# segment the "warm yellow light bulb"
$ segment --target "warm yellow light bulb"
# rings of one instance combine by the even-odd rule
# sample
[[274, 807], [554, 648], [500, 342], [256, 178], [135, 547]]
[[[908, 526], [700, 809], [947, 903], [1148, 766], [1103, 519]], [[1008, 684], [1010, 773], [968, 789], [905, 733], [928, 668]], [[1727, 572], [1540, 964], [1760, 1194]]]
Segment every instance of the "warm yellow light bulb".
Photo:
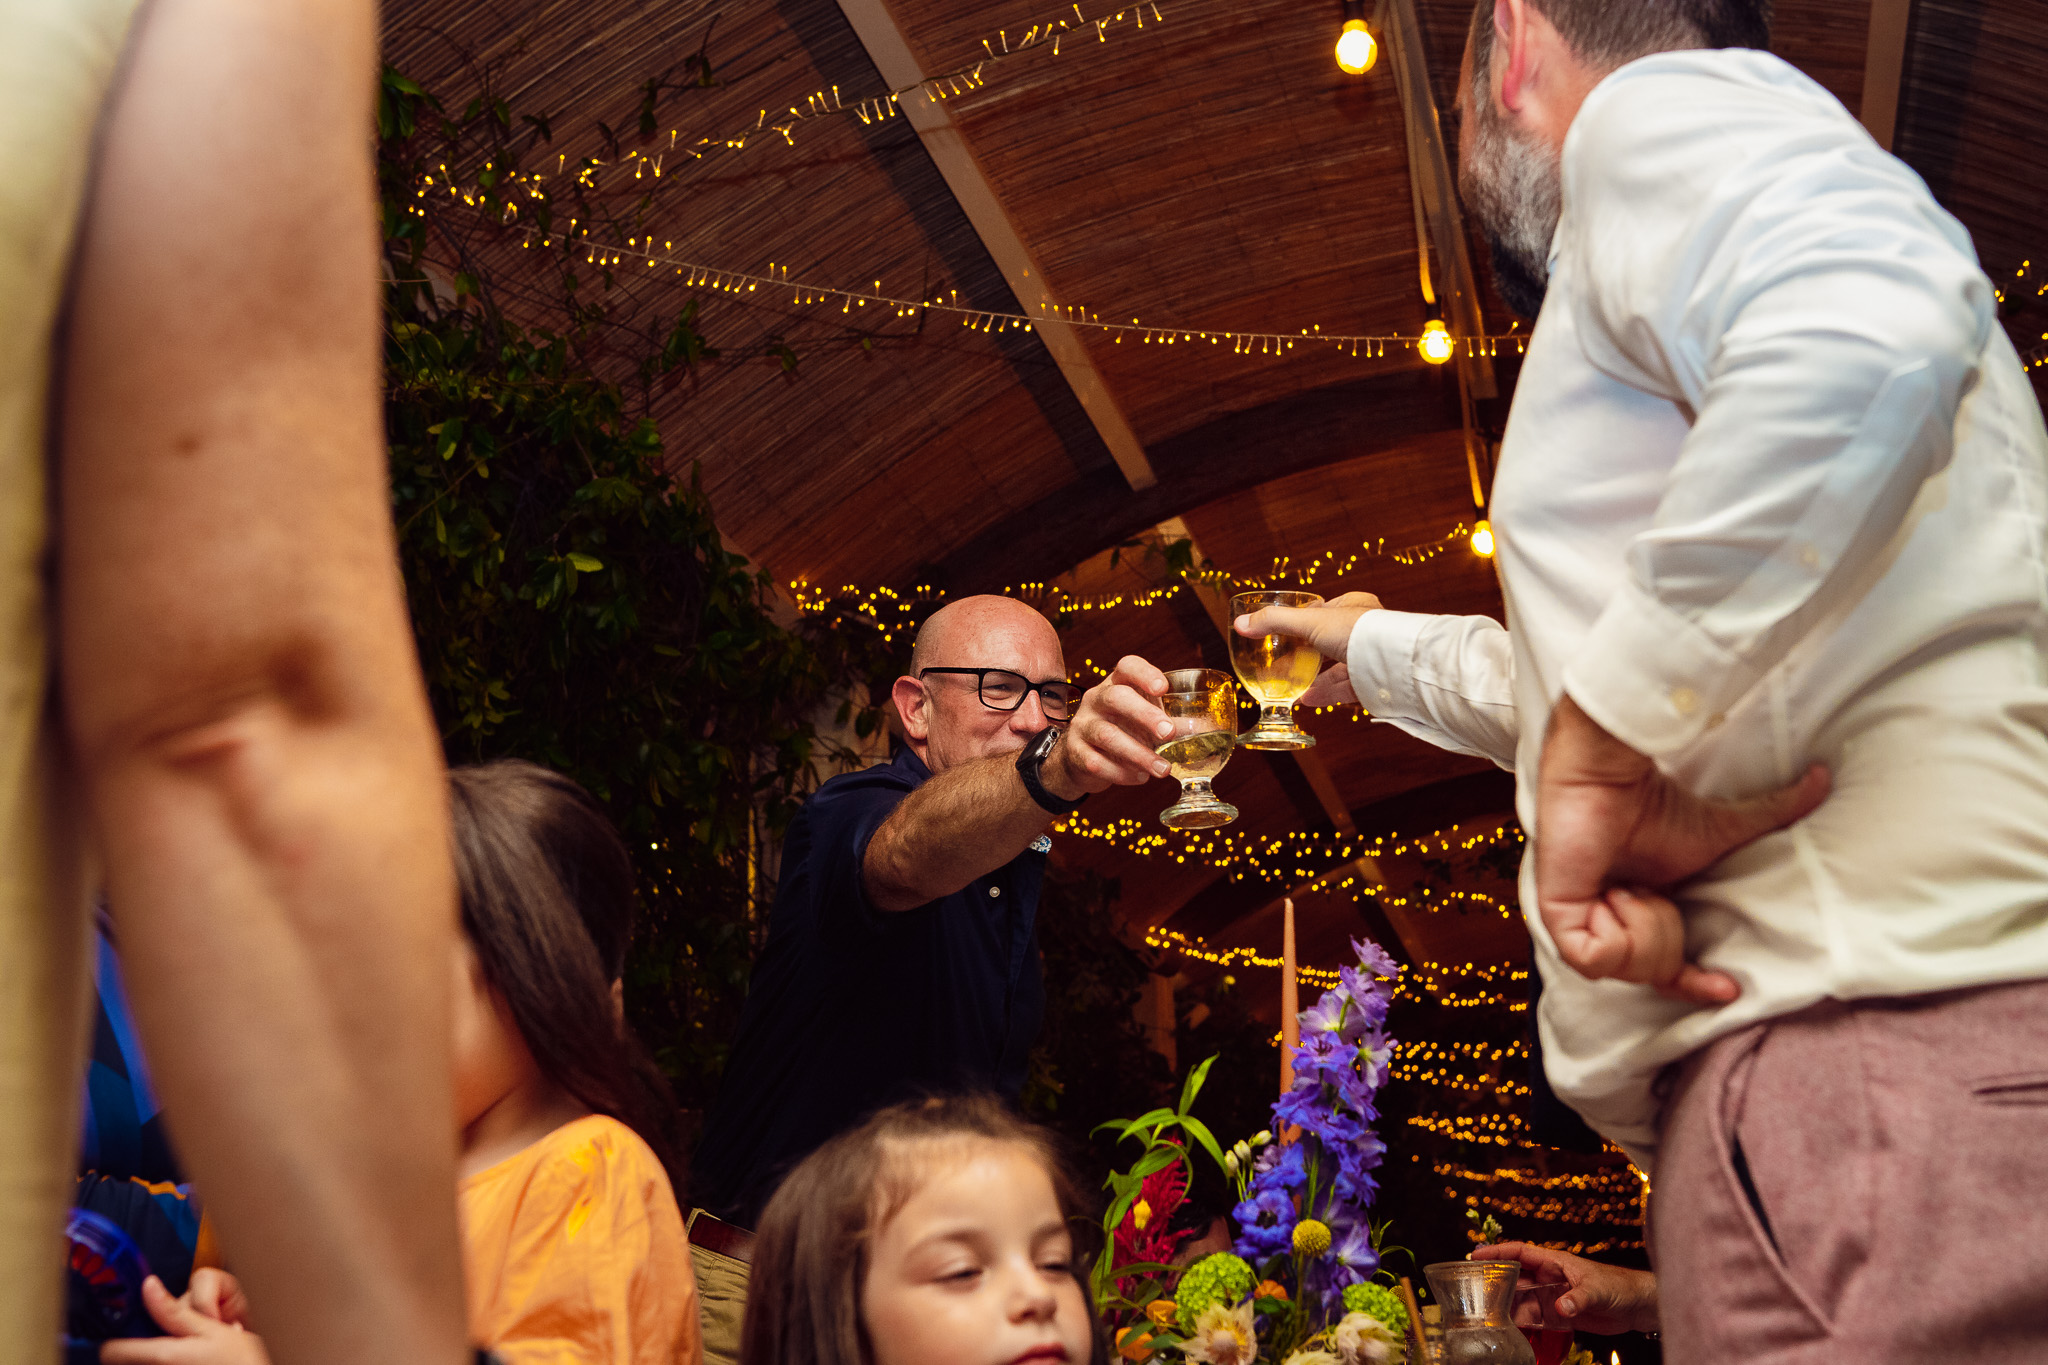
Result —
[[1344, 25], [1336, 46], [1336, 55], [1339, 66], [1346, 74], [1358, 75], [1369, 71], [1376, 61], [1378, 46], [1363, 19], [1349, 19]]
[[1423, 359], [1429, 363], [1440, 365], [1451, 359], [1455, 350], [1455, 344], [1442, 320], [1430, 319], [1425, 325], [1418, 349]]
[[1470, 539], [1471, 548], [1475, 554], [1481, 557], [1492, 557], [1495, 551], [1495, 542], [1489, 521], [1481, 519], [1477, 525]]

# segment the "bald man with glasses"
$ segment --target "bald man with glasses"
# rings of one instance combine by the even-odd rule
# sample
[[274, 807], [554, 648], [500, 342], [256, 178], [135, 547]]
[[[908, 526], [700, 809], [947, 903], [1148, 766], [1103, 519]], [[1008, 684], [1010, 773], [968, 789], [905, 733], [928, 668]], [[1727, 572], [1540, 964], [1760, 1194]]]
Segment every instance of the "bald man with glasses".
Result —
[[1138, 785], [1168, 773], [1153, 747], [1171, 732], [1155, 699], [1167, 690], [1164, 674], [1142, 659], [1125, 658], [1107, 679], [1087, 692], [1068, 682], [1058, 635], [1043, 614], [1011, 598], [974, 597], [948, 605], [923, 623], [907, 673], [892, 688], [906, 743], [893, 761], [823, 783], [793, 823], [785, 842], [779, 886], [735, 1047], [695, 1162], [691, 1237], [706, 1305], [706, 1357], [718, 1359], [723, 1339], [720, 1287], [740, 1280], [753, 1223], [784, 1172], [830, 1137], [883, 1105], [920, 1093], [980, 1089], [1016, 1098], [1044, 1005], [1034, 919], [1052, 821], [1111, 785]]

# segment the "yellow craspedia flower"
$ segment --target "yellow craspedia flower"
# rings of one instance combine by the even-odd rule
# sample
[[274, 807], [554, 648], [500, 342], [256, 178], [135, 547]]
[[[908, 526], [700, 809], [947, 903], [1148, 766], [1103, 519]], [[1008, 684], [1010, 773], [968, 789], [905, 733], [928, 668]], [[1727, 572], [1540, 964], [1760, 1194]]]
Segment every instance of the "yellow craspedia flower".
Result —
[[1296, 1225], [1293, 1235], [1293, 1245], [1296, 1253], [1309, 1258], [1321, 1257], [1331, 1246], [1332, 1236], [1327, 1225], [1315, 1219], [1303, 1219]]
[[1145, 1229], [1151, 1217], [1152, 1211], [1148, 1202], [1141, 1199], [1134, 1205], [1132, 1213], [1134, 1229], [1141, 1230]]

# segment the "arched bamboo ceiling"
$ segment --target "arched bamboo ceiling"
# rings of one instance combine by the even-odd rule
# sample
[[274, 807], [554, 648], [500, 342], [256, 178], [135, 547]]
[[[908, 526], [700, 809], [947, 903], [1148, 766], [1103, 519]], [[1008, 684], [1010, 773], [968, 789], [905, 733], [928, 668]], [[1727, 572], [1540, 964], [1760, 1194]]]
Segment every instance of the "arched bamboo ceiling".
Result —
[[[1280, 356], [1083, 338], [1089, 358], [1157, 478], [1135, 489], [1038, 335], [969, 331], [934, 315], [921, 329], [883, 312], [703, 292], [658, 271], [635, 285], [646, 308], [665, 315], [701, 296], [703, 329], [731, 353], [783, 338], [802, 358], [794, 376], [769, 359], [708, 366], [656, 410], [671, 452], [698, 462], [726, 536], [786, 582], [904, 586], [931, 579], [958, 593], [1053, 577], [1088, 591], [1139, 591], [1159, 576], [1141, 552], [1110, 568], [1106, 551], [1175, 517], [1220, 568], [1259, 573], [1276, 557], [1431, 542], [1472, 513], [1454, 381], [1403, 350], [1373, 360], [1305, 346]], [[1117, 321], [1284, 332], [1413, 333], [1423, 321], [1401, 108], [1385, 64], [1363, 80], [1340, 75], [1329, 54], [1342, 11], [1335, 0], [1158, 0], [1163, 19], [1017, 59], [945, 106], [998, 204], [1057, 297]], [[887, 87], [838, 0], [390, 0], [386, 58], [436, 91], [465, 98], [484, 69], [515, 108], [552, 116], [555, 148], [574, 157], [635, 126], [646, 81], [679, 78], [687, 54], [707, 53], [717, 85], [661, 94], [654, 138], [622, 137], [622, 150], [730, 134], [821, 89], [853, 99]], [[911, 296], [954, 290], [972, 306], [1014, 312], [1020, 302], [907, 118], [871, 125], [844, 116], [696, 163], [670, 152], [646, 227], [692, 261]], [[2048, 119], [2048, 16], [2037, 0], [1916, 0], [1899, 97], [1897, 148], [1971, 229], [1994, 276], [2048, 250], [2048, 200], [2039, 171]], [[1322, 742], [1311, 761], [1244, 753], [1221, 782], [1244, 813], [1239, 838], [1293, 831], [1407, 831], [1507, 816], [1506, 777], [1383, 728], [1333, 714], [1309, 721]], [[1237, 882], [1212, 867], [1070, 839], [1061, 856], [1121, 878], [1133, 920], [1273, 949], [1275, 885]], [[1066, 633], [1070, 664], [1139, 652], [1166, 666], [1224, 659], [1212, 615], [1186, 592], [1161, 606], [1083, 614]], [[1067, 15], [1047, 0], [882, 0], [927, 75], [978, 57], [983, 37]], [[1780, 0], [1776, 49], [1859, 110], [1873, 0]], [[1488, 564], [1454, 551], [1415, 566], [1368, 559], [1342, 582], [1416, 611], [1500, 612]], [[1416, 952], [1495, 960], [1514, 954], [1512, 923], [1387, 924]], [[1469, 0], [1416, 0], [1436, 99], [1449, 109]], [[1311, 914], [1305, 955], [1335, 957], [1340, 933], [1362, 927], [1347, 898]], [[1150, 822], [1168, 795], [1160, 786], [1096, 798], [1090, 820]], [[1488, 288], [1481, 301], [1494, 331], [1508, 318]]]

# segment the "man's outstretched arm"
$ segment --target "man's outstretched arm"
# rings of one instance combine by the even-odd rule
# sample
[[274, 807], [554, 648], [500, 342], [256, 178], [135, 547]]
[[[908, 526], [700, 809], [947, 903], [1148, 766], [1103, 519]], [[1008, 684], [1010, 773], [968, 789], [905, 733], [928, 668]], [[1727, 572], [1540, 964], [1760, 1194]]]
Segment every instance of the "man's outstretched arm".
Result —
[[206, 1197], [268, 1342], [281, 1362], [457, 1362], [465, 1346], [454, 1192], [447, 991], [455, 903], [440, 755], [409, 632], [391, 530], [381, 426], [375, 205], [370, 147], [376, 32], [369, 0], [155, 0], [111, 106], [85, 224], [62, 381], [58, 584], [61, 700], [145, 1041], [180, 1151]]
[[[902, 800], [869, 843], [862, 870], [865, 892], [874, 907], [890, 913], [912, 909], [954, 892], [1019, 855], [1051, 822], [1052, 817], [1029, 796], [1009, 756], [966, 763], [939, 774]], [[1053, 795], [1071, 800], [1118, 785], [1138, 785], [1166, 775], [1169, 766], [1151, 748], [1171, 732], [1155, 699], [1166, 690], [1165, 675], [1144, 660], [1127, 656], [1101, 684], [1088, 691], [1044, 769], [1042, 779]]]

